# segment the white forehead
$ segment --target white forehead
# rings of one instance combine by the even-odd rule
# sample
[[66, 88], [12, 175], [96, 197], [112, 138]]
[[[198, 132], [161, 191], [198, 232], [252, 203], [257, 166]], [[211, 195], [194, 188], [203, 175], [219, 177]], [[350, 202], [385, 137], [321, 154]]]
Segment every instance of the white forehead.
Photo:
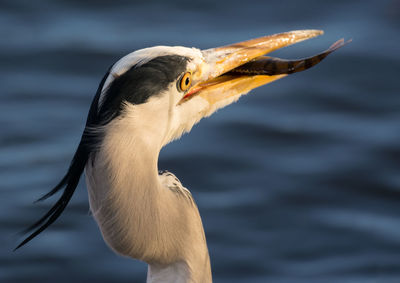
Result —
[[171, 55], [178, 55], [188, 57], [192, 59], [188, 64], [188, 69], [195, 68], [195, 65], [197, 65], [204, 60], [202, 52], [198, 49], [194, 48], [190, 48], [179, 46], [169, 47], [171, 46], [156, 46], [139, 50], [138, 50], [128, 54], [115, 63], [111, 69], [109, 75], [106, 80], [102, 89], [103, 92], [110, 84], [115, 78], [123, 74], [135, 65], [139, 67], [144, 64], [155, 58], [160, 56]]

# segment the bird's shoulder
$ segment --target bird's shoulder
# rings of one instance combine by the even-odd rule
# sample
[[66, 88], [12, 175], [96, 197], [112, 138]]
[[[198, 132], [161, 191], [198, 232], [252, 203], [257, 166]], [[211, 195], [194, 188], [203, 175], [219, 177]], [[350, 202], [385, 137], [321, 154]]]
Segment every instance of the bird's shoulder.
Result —
[[160, 180], [164, 187], [168, 189], [174, 193], [179, 197], [182, 197], [187, 200], [191, 202], [193, 202], [193, 198], [189, 190], [183, 186], [179, 179], [172, 173], [166, 170], [161, 170], [158, 172]]

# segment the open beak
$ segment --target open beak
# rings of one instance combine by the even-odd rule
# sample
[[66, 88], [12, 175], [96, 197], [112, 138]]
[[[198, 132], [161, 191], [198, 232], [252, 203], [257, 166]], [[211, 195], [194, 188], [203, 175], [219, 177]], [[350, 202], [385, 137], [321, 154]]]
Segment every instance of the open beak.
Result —
[[204, 63], [200, 70], [193, 75], [193, 84], [182, 100], [181, 103], [196, 95], [198, 95], [207, 100], [211, 105], [228, 100], [233, 97], [246, 93], [255, 88], [269, 83], [293, 73], [305, 70], [317, 64], [332, 52], [345, 44], [343, 39], [336, 42], [327, 50], [317, 55], [311, 57], [298, 60], [283, 60], [278, 58], [268, 57], [264, 55], [280, 48], [323, 34], [323, 31], [317, 30], [299, 30], [272, 35], [246, 41], [226, 46], [204, 50], [202, 51], [204, 58]]

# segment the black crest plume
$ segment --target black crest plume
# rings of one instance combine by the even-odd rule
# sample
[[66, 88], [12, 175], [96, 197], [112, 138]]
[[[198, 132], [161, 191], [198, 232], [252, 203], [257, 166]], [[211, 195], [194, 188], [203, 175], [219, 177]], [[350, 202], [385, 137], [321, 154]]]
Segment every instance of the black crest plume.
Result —
[[23, 231], [23, 233], [34, 231], [13, 250], [15, 250], [23, 246], [43, 231], [55, 221], [59, 217], [66, 207], [75, 191], [86, 164], [93, 149], [93, 145], [95, 137], [89, 133], [86, 129], [96, 125], [98, 113], [97, 108], [100, 95], [105, 81], [109, 74], [108, 71], [100, 83], [95, 96], [91, 105], [87, 119], [85, 130], [66, 174], [58, 184], [49, 192], [36, 201], [42, 201], [48, 198], [64, 188], [62, 195], [58, 200], [45, 215], [32, 225]]

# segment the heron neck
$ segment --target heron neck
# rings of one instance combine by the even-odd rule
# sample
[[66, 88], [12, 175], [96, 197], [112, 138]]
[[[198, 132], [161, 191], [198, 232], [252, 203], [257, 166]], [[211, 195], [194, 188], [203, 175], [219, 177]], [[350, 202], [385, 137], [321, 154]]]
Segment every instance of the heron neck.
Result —
[[101, 150], [96, 157], [94, 167], [87, 167], [87, 178], [91, 209], [97, 221], [105, 240], [113, 250], [120, 254], [141, 260], [149, 264], [148, 282], [211, 282], [211, 270], [207, 246], [202, 223], [197, 207], [192, 197], [186, 197], [181, 193], [188, 192], [182, 187], [172, 189], [161, 180], [158, 174], [157, 164], [159, 151], [159, 144], [150, 142], [155, 140], [148, 137], [152, 134], [132, 135], [136, 131], [125, 124], [120, 124], [123, 129], [114, 132], [112, 136], [106, 136], [102, 145]]

